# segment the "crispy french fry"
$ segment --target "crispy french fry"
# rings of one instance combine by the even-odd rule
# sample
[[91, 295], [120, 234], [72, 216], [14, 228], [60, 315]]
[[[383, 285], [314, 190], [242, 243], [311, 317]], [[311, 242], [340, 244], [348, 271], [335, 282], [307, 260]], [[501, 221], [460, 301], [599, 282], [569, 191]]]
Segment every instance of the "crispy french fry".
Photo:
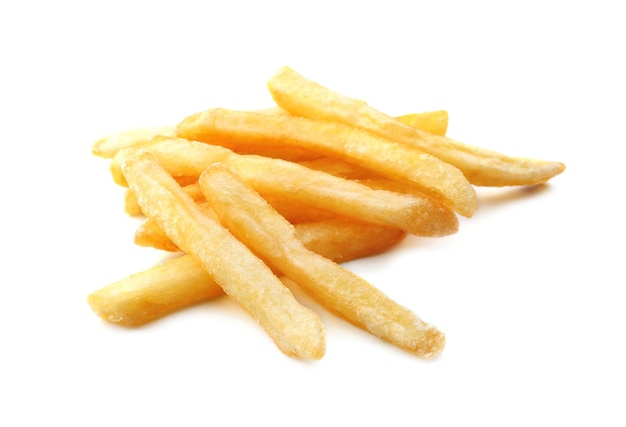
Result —
[[[409, 126], [417, 128], [427, 132], [439, 135], [446, 135], [448, 124], [448, 113], [444, 110], [435, 110], [418, 113], [410, 113], [395, 117], [397, 120]], [[289, 115], [291, 113], [277, 106], [261, 110], [256, 110], [257, 112], [267, 114], [278, 114]]]
[[413, 184], [423, 192], [438, 199], [463, 216], [471, 217], [477, 209], [477, 201], [474, 189], [458, 169], [417, 148], [383, 138], [366, 131], [335, 122], [319, 121], [287, 115], [268, 114], [220, 109], [212, 109], [187, 117], [177, 126], [177, 132], [180, 137], [223, 145], [236, 150], [243, 146], [269, 145], [291, 147], [301, 147], [319, 151], [320, 154], [341, 159], [372, 170], [381, 175]]
[[565, 167], [561, 162], [513, 157], [481, 148], [468, 145], [440, 135], [435, 135], [410, 126], [371, 107], [364, 102], [344, 96], [302, 76], [289, 67], [282, 67], [268, 83], [269, 89], [277, 105], [295, 115], [322, 120], [328, 120], [360, 128], [378, 136], [420, 149], [460, 169], [473, 185], [488, 186], [531, 185], [545, 182], [564, 171]]
[[157, 162], [154, 156], [146, 151], [125, 160], [122, 169], [129, 186], [136, 193], [138, 202], [146, 216], [156, 218], [160, 225], [176, 245], [198, 260], [213, 279], [260, 324], [283, 352], [292, 357], [310, 359], [320, 359], [325, 351], [324, 329], [319, 316], [296, 301], [292, 294], [262, 261], [218, 223], [200, 211], [196, 204]]
[[370, 283], [339, 265], [306, 249], [296, 237], [293, 226], [276, 212], [263, 198], [224, 165], [215, 164], [201, 175], [199, 182], [205, 196], [220, 218], [221, 222], [235, 235], [309, 293], [327, 308], [356, 325], [385, 340], [424, 358], [431, 358], [443, 349], [445, 338], [442, 332], [420, 320], [414, 313], [396, 303]]
[[134, 146], [139, 146], [148, 142], [158, 135], [171, 136], [175, 136], [176, 130], [174, 126], [156, 126], [154, 127], [136, 128], [106, 136], [96, 141], [92, 146], [92, 154], [105, 158], [111, 158], [121, 149]]
[[444, 110], [436, 110], [419, 113], [414, 113], [398, 116], [395, 118], [400, 122], [410, 126], [432, 134], [444, 136], [446, 134], [448, 126], [448, 113]]
[[117, 182], [123, 184], [123, 175], [120, 171], [120, 164], [126, 156], [132, 156], [136, 151], [147, 150], [158, 158], [161, 165], [173, 176], [198, 176], [213, 163], [220, 162], [227, 164], [260, 193], [269, 197], [279, 197], [297, 203], [332, 212], [336, 214], [399, 229], [416, 235], [436, 237], [448, 235], [458, 231], [458, 219], [453, 211], [433, 198], [415, 194], [409, 195], [380, 190], [374, 190], [364, 185], [307, 168], [292, 162], [252, 155], [238, 155], [225, 148], [179, 138], [154, 141], [140, 148], [121, 150], [112, 161], [111, 170]]
[[223, 290], [206, 271], [200, 262], [190, 255], [183, 255], [146, 270], [110, 284], [103, 288], [92, 293], [88, 297], [88, 302], [94, 312], [106, 321], [126, 326], [136, 326], [144, 324], [176, 309], [215, 297], [223, 294]]

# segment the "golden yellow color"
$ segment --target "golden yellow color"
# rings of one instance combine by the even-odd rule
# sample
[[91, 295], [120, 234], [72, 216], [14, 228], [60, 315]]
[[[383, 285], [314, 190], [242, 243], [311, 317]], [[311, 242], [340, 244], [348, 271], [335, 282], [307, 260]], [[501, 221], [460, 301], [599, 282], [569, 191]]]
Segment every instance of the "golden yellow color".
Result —
[[443, 349], [445, 341], [443, 333], [421, 320], [412, 312], [396, 303], [367, 281], [330, 260], [306, 249], [296, 237], [294, 227], [281, 216], [258, 194], [241, 180], [224, 165], [215, 164], [201, 175], [199, 182], [203, 192], [222, 222], [232, 233], [284, 274], [304, 289], [328, 309], [378, 337], [424, 358], [432, 358]]
[[295, 115], [312, 119], [338, 122], [364, 130], [381, 137], [420, 149], [460, 169], [473, 185], [487, 186], [531, 185], [545, 182], [564, 171], [566, 167], [560, 162], [513, 157], [482, 148], [470, 146], [441, 135], [436, 135], [406, 124], [373, 108], [363, 101], [346, 97], [302, 76], [289, 67], [282, 67], [268, 83], [269, 89], [277, 105]]
[[321, 121], [288, 115], [269, 114], [221, 109], [212, 109], [188, 117], [177, 126], [178, 137], [218, 144], [238, 151], [243, 146], [254, 146], [263, 145], [306, 148], [330, 157], [336, 157], [349, 163], [353, 163], [386, 177], [407, 182], [426, 194], [442, 202], [461, 215], [471, 217], [477, 209], [477, 201], [474, 189], [459, 170], [416, 147], [412, 147], [389, 140], [360, 129], [335, 122]]
[[235, 238], [221, 225], [203, 213], [172, 177], [158, 164], [150, 153], [142, 152], [136, 156], [126, 159], [122, 166], [123, 173], [145, 215], [155, 219], [174, 243], [188, 254], [194, 257], [231, 298], [240, 304], [265, 330], [283, 352], [292, 357], [308, 359], [320, 359], [325, 352], [324, 328], [318, 315], [298, 303], [291, 293], [263, 262], [258, 258], [241, 242]]

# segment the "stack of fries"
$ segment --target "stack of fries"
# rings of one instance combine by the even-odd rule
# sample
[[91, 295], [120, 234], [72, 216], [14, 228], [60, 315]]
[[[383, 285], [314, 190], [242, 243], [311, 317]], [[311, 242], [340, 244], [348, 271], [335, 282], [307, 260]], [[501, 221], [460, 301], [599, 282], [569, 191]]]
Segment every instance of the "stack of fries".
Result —
[[290, 289], [296, 283], [328, 310], [382, 339], [429, 360], [442, 351], [445, 343], [444, 334], [338, 263], [384, 252], [408, 234], [438, 238], [458, 231], [458, 215], [470, 218], [478, 207], [474, 186], [532, 185], [548, 181], [566, 169], [561, 162], [517, 158], [460, 143], [445, 136], [448, 118], [445, 110], [391, 117], [363, 103], [332, 91], [285, 67], [269, 80], [268, 87], [277, 107], [261, 111], [208, 110], [189, 116], [175, 127], [135, 129], [99, 139], [93, 146], [93, 154], [110, 159], [113, 181], [127, 188], [125, 207], [127, 214], [146, 216], [135, 236], [135, 243], [182, 254], [178, 257], [104, 287], [87, 297], [92, 309], [105, 320], [123, 325], [141, 325], [182, 306], [226, 294], [242, 306], [265, 330], [283, 353], [296, 358], [321, 359], [326, 349], [324, 328], [318, 315], [295, 300]]

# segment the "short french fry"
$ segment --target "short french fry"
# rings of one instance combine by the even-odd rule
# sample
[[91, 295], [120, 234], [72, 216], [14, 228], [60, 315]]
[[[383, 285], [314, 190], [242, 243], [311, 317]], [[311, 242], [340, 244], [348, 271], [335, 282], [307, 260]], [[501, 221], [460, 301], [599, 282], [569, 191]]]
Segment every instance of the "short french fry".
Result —
[[448, 113], [444, 110], [435, 110], [419, 113], [413, 113], [395, 117], [396, 120], [407, 125], [432, 134], [444, 136], [446, 134], [448, 126]]
[[464, 144], [444, 136], [432, 134], [408, 125], [371, 107], [364, 102], [344, 96], [302, 76], [289, 67], [282, 67], [268, 83], [269, 89], [277, 105], [295, 115], [320, 120], [328, 120], [356, 127], [365, 130], [381, 137], [420, 149], [460, 169], [473, 185], [488, 186], [532, 185], [545, 182], [564, 171], [565, 167], [561, 162], [513, 157], [485, 149]]
[[158, 126], [154, 127], [149, 127], [132, 129], [107, 136], [96, 141], [92, 146], [92, 154], [105, 158], [111, 158], [121, 149], [134, 146], [139, 146], [148, 142], [158, 135], [169, 136], [175, 136], [176, 130], [174, 126]]
[[264, 196], [291, 200], [295, 203], [332, 212], [338, 215], [399, 229], [420, 236], [438, 237], [455, 233], [458, 229], [458, 219], [452, 210], [433, 198], [415, 194], [409, 195], [380, 190], [374, 190], [364, 185], [307, 168], [292, 162], [252, 155], [238, 155], [223, 147], [179, 138], [154, 141], [140, 148], [120, 150], [111, 163], [112, 174], [118, 183], [123, 184], [123, 176], [120, 171], [120, 165], [125, 157], [132, 156], [136, 151], [146, 150], [153, 154], [164, 168], [173, 176], [198, 176], [208, 167], [217, 162], [225, 163], [239, 174], [247, 183]]
[[130, 188], [135, 192], [139, 204], [147, 217], [156, 218], [159, 224], [174, 243], [188, 254], [194, 257], [231, 298], [240, 304], [265, 330], [283, 352], [292, 357], [308, 359], [320, 359], [325, 352], [324, 328], [318, 315], [298, 303], [292, 294], [264, 263], [220, 224], [203, 213], [175, 181], [157, 162], [154, 156], [145, 151], [125, 160], [122, 170]]
[[314, 120], [290, 115], [268, 114], [220, 109], [211, 109], [188, 117], [178, 124], [177, 132], [180, 137], [217, 144], [236, 150], [244, 146], [268, 145], [290, 147], [301, 147], [318, 151], [322, 155], [339, 158], [371, 170], [386, 177], [411, 183], [424, 193], [436, 198], [461, 215], [471, 217], [477, 209], [477, 201], [474, 189], [458, 169], [425, 152], [420, 149], [386, 139], [360, 129], [335, 122]]
[[224, 165], [215, 164], [201, 175], [199, 182], [203, 192], [222, 222], [230, 231], [284, 274], [308, 292], [323, 305], [352, 323], [389, 342], [424, 358], [432, 358], [443, 349], [445, 337], [440, 331], [422, 321], [412, 312], [396, 303], [365, 280], [337, 264], [306, 249], [296, 237], [293, 226], [276, 212], [263, 198]]
[[88, 297], [88, 302], [94, 312], [106, 321], [126, 326], [138, 326], [146, 323], [182, 307], [212, 298], [223, 294], [223, 290], [212, 278], [194, 257], [187, 255], [183, 255], [108, 285], [103, 288], [92, 293]]

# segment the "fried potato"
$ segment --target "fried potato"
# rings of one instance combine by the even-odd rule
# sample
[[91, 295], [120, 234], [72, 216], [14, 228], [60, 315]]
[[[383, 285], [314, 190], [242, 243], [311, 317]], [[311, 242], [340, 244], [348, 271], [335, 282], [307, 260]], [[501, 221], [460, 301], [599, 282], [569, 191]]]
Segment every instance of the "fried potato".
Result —
[[334, 121], [359, 128], [381, 137], [420, 149], [460, 169], [471, 183], [478, 186], [532, 185], [545, 182], [564, 171], [565, 167], [561, 162], [513, 157], [489, 150], [464, 144], [444, 136], [432, 134], [408, 125], [371, 107], [364, 102], [344, 96], [302, 76], [289, 67], [283, 67], [268, 82], [269, 89], [277, 105], [295, 115], [318, 120]]
[[410, 126], [432, 134], [444, 136], [447, 132], [449, 116], [447, 111], [443, 110], [436, 110], [419, 113], [413, 113], [394, 117], [400, 122]]
[[175, 136], [176, 128], [173, 126], [156, 126], [154, 127], [136, 128], [110, 135], [97, 140], [92, 146], [92, 154], [105, 158], [111, 158], [121, 149], [134, 146], [139, 146], [148, 142], [158, 135], [169, 136]]
[[414, 313], [399, 305], [367, 281], [328, 259], [306, 249], [296, 237], [293, 226], [276, 212], [263, 198], [224, 165], [215, 164], [201, 175], [199, 182], [203, 192], [224, 225], [236, 236], [271, 263], [276, 268], [308, 292], [324, 306], [352, 323], [389, 342], [424, 358], [431, 358], [443, 349], [445, 338], [443, 333], [419, 319]]
[[436, 198], [463, 216], [471, 217], [477, 209], [477, 201], [474, 189], [458, 169], [417, 148], [398, 143], [376, 136], [369, 132], [339, 123], [315, 120], [287, 115], [266, 114], [222, 109], [211, 109], [188, 117], [178, 124], [177, 132], [180, 137], [222, 145], [235, 150], [243, 146], [266, 145], [309, 148], [329, 157], [337, 157], [343, 160], [372, 170], [381, 175], [413, 184], [424, 193]]
[[336, 213], [338, 215], [399, 229], [420, 236], [438, 237], [455, 233], [458, 229], [458, 219], [453, 211], [435, 199], [417, 194], [401, 194], [383, 190], [374, 190], [364, 185], [307, 168], [292, 162], [252, 155], [238, 155], [225, 148], [179, 138], [154, 141], [140, 148], [121, 150], [112, 161], [111, 170], [117, 182], [123, 184], [124, 177], [120, 170], [120, 165], [125, 157], [133, 155], [136, 151], [147, 150], [155, 156], [163, 167], [173, 176], [198, 176], [210, 165], [217, 162], [224, 163], [235, 170], [250, 185], [257, 191], [265, 196], [286, 199], [296, 203]]
[[222, 295], [223, 290], [206, 271], [197, 259], [188, 255], [183, 255], [113, 283], [88, 295], [88, 302], [94, 312], [103, 319], [110, 322], [126, 326], [136, 326], [144, 324], [179, 308]]
[[172, 177], [158, 164], [155, 157], [149, 153], [143, 152], [123, 161], [122, 170], [130, 188], [136, 193], [138, 202], [146, 216], [156, 219], [169, 237], [177, 246], [198, 260], [209, 274], [233, 300], [237, 302], [263, 327], [282, 352], [292, 357], [308, 359], [320, 359], [325, 352], [324, 328], [318, 315], [298, 303], [291, 293], [263, 262], [221, 225], [203, 213]]
[[[154, 320], [177, 309], [223, 295], [223, 290], [211, 277], [194, 257], [187, 255], [183, 255], [110, 284], [88, 295], [88, 302], [92, 309], [102, 318], [110, 322], [126, 326], [138, 326]], [[296, 225], [295, 229], [296, 237], [310, 250], [337, 262], [344, 262], [377, 254], [388, 249], [399, 242], [405, 234], [399, 230], [343, 219], [334, 219], [325, 221]], [[171, 245], [175, 252], [179, 250], [153, 219], [147, 218], [144, 223], [151, 223], [151, 233], [158, 233], [159, 237], [153, 236], [154, 241], [159, 241], [161, 245]]]

